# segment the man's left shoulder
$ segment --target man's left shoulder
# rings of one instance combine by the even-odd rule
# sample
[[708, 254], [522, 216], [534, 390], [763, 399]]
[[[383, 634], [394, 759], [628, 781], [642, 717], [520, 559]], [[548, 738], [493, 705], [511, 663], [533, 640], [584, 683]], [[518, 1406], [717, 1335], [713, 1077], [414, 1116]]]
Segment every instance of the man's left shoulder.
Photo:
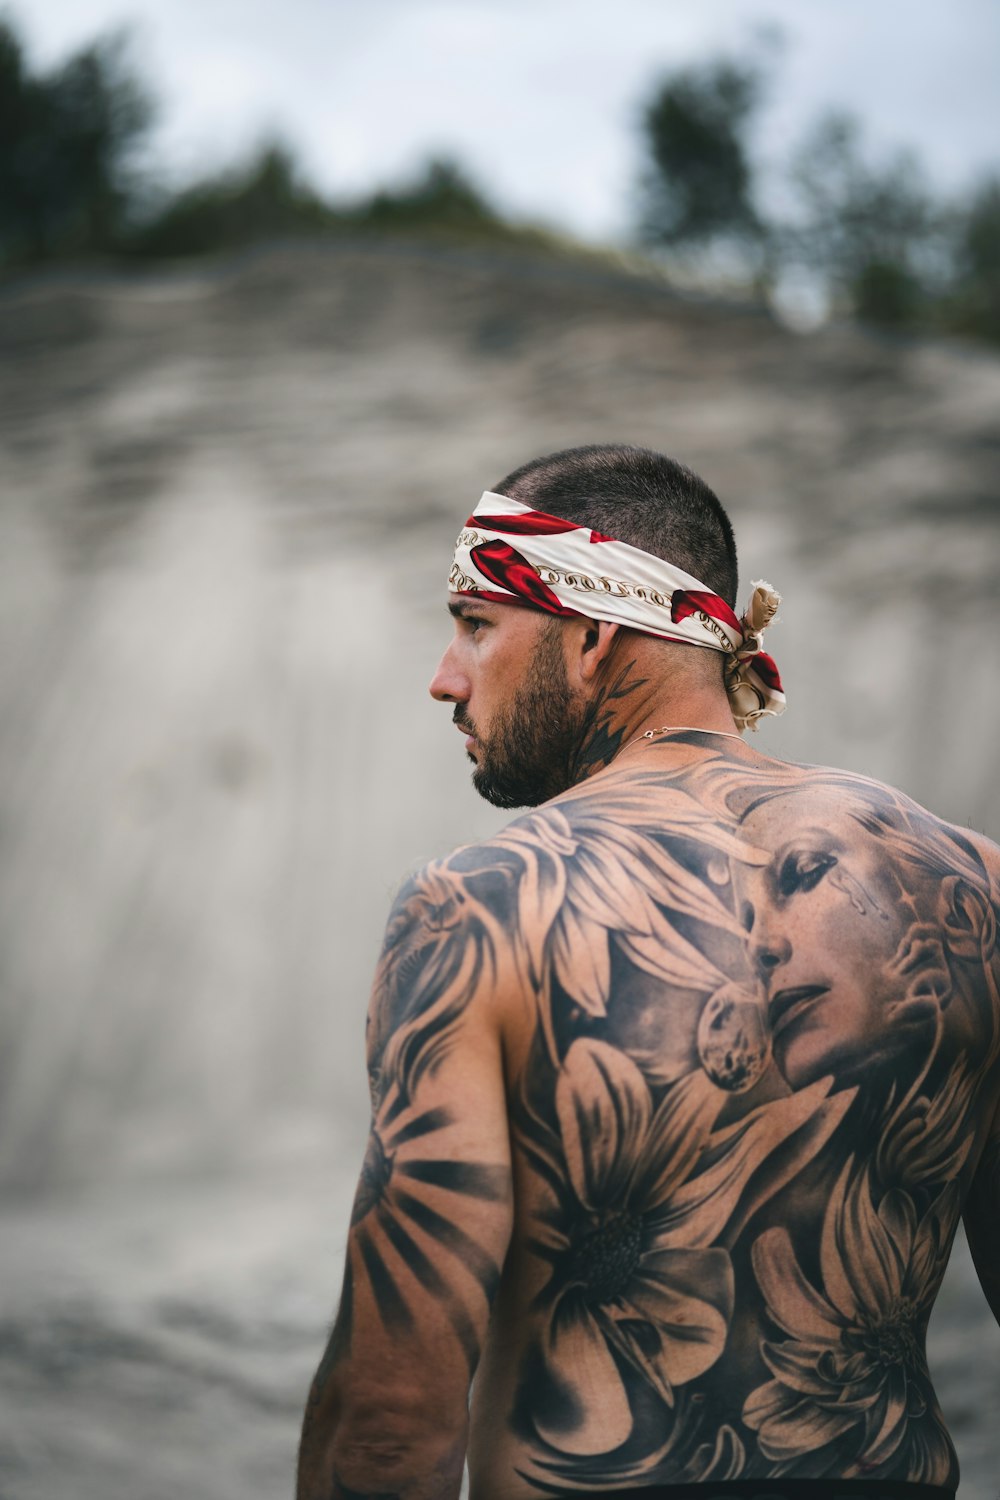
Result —
[[391, 1056], [414, 1086], [426, 1072], [436, 1072], [458, 1047], [487, 1032], [498, 1032], [509, 1001], [522, 995], [530, 970], [523, 887], [532, 857], [530, 838], [514, 835], [464, 845], [411, 871], [401, 883], [390, 911], [375, 976], [368, 1019], [369, 1068], [373, 1075], [383, 1072]]

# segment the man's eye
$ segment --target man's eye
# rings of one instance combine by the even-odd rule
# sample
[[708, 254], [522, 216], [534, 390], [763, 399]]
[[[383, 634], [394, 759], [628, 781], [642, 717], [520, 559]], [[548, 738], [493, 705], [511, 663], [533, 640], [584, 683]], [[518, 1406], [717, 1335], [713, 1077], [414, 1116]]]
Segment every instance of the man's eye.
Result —
[[804, 850], [794, 852], [786, 856], [781, 865], [778, 882], [780, 895], [786, 896], [813, 890], [828, 872], [838, 862], [835, 856], [820, 851]]
[[463, 619], [471, 634], [476, 634], [481, 626], [484, 626], [487, 622], [480, 617], [464, 616]]

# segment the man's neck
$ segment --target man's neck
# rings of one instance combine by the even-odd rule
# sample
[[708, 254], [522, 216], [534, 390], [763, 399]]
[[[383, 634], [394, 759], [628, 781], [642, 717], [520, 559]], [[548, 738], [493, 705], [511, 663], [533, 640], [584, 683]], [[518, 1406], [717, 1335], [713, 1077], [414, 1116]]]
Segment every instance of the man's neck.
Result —
[[737, 732], [724, 687], [685, 683], [675, 686], [664, 682], [661, 673], [651, 674], [640, 661], [632, 658], [610, 662], [608, 672], [587, 708], [579, 746], [571, 768], [575, 785], [607, 767], [617, 756], [647, 733], [673, 727], [701, 729], [719, 734]]

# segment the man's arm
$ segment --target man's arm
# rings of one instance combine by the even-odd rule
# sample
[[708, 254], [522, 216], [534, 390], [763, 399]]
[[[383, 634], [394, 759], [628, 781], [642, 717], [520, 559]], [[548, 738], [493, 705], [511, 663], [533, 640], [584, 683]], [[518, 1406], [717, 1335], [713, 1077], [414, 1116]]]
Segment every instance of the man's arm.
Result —
[[498, 1008], [504, 956], [495, 917], [460, 874], [446, 864], [431, 867], [407, 883], [391, 913], [368, 1016], [368, 1060], [372, 1099], [372, 1127], [352, 1215], [340, 1309], [307, 1404], [299, 1461], [298, 1500], [352, 1500], [358, 1496], [400, 1496], [404, 1500], [450, 1500], [459, 1493], [466, 1444], [469, 1387], [481, 1350], [492, 1302], [511, 1232], [511, 1175]]
[[963, 1216], [969, 1245], [982, 1287], [997, 1320], [1000, 1325], [1000, 1107], [997, 1108], [966, 1202]]
[[[964, 1206], [963, 1220], [971, 1253], [984, 1292], [997, 1320], [1000, 1325], [1000, 1103], [998, 1101]], [[993, 1040], [986, 1063], [987, 1072], [1000, 1069], [1000, 947], [995, 940], [996, 924], [1000, 922], [1000, 849], [984, 840], [979, 849], [987, 868], [992, 889], [993, 936], [984, 948], [984, 981], [986, 998], [992, 1012]]]

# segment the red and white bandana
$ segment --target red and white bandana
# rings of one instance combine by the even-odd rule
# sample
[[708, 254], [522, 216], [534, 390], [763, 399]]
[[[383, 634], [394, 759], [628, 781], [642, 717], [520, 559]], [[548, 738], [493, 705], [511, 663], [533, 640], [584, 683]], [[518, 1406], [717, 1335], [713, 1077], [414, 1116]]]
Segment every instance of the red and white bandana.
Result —
[[581, 615], [618, 623], [646, 634], [724, 652], [730, 658], [726, 682], [734, 719], [740, 731], [763, 716], [780, 714], [786, 705], [779, 674], [772, 658], [761, 649], [761, 635], [774, 616], [781, 599], [768, 583], [758, 581], [742, 619], [717, 595], [674, 565], [628, 544], [490, 492], [485, 492], [458, 539], [448, 585], [451, 592], [476, 595], [496, 602], [525, 604], [557, 616]]

